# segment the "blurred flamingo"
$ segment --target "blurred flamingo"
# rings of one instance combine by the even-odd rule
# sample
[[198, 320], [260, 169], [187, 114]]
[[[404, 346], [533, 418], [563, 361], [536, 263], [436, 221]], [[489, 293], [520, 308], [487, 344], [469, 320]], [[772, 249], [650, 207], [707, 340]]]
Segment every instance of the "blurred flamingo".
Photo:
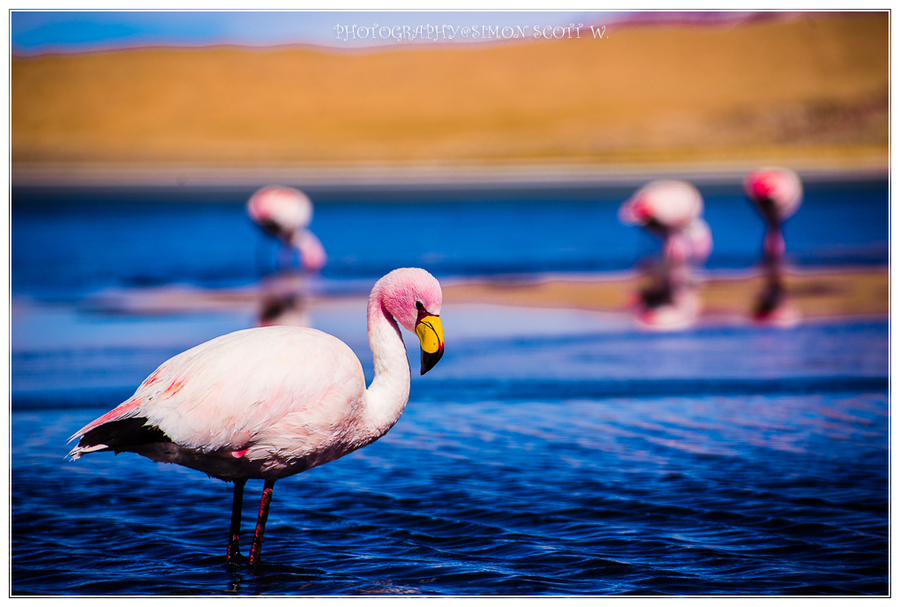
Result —
[[787, 293], [783, 282], [784, 260], [786, 248], [783, 233], [783, 223], [798, 210], [801, 204], [803, 191], [801, 180], [795, 172], [788, 169], [767, 167], [754, 170], [747, 175], [744, 182], [744, 188], [747, 195], [755, 204], [765, 221], [766, 229], [763, 244], [763, 261], [767, 283], [754, 304], [753, 317], [759, 321], [788, 326], [795, 324], [799, 318], [798, 310], [787, 300]]
[[247, 329], [222, 336], [183, 352], [164, 363], [141, 384], [130, 399], [76, 432], [70, 440], [81, 438], [69, 454], [73, 460], [94, 451], [134, 452], [159, 462], [180, 464], [235, 484], [227, 562], [241, 561], [239, 546], [241, 508], [244, 485], [248, 479], [264, 479], [264, 489], [248, 563], [258, 564], [274, 481], [337, 459], [380, 438], [397, 422], [406, 405], [410, 389], [410, 367], [398, 323], [420, 337], [422, 375], [436, 364], [445, 350], [439, 315], [443, 296], [437, 279], [420, 268], [401, 268], [386, 275], [375, 284], [368, 299], [368, 337], [374, 361], [375, 375], [367, 390], [361, 363], [347, 345], [334, 337], [313, 329], [281, 326]]
[[661, 180], [651, 182], [642, 187], [619, 208], [619, 218], [625, 225], [639, 225], [662, 240], [661, 259], [655, 274], [654, 284], [641, 292], [638, 307], [638, 320], [647, 325], [659, 328], [680, 328], [693, 322], [699, 313], [700, 303], [694, 291], [695, 284], [691, 274], [691, 267], [705, 262], [711, 252], [712, 238], [708, 224], [702, 219], [703, 203], [700, 193], [691, 183], [675, 180]]
[[307, 271], [319, 271], [326, 263], [326, 254], [320, 241], [308, 228], [312, 218], [313, 206], [309, 198], [302, 192], [294, 188], [279, 186], [268, 186], [259, 190], [252, 195], [247, 204], [247, 215], [267, 232], [276, 237], [287, 251], [298, 250], [302, 265]]

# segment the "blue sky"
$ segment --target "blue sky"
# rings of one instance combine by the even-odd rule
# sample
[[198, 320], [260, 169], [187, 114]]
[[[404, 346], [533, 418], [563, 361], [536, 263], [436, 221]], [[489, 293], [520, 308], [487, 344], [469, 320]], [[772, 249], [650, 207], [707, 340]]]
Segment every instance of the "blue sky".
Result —
[[[506, 33], [527, 31], [532, 36], [536, 30], [553, 33], [552, 26], [603, 24], [615, 18], [616, 13], [583, 11], [553, 12], [544, 11], [522, 12], [457, 11], [453, 12], [365, 11], [91, 11], [10, 11], [11, 48], [15, 53], [74, 52], [140, 46], [172, 45], [183, 46], [226, 44], [261, 46], [288, 44], [309, 44], [345, 47], [379, 44], [408, 44], [408, 39], [398, 40], [392, 36], [403, 35], [403, 25], [415, 31], [416, 26], [452, 26], [444, 30], [444, 42], [464, 42], [479, 41], [471, 36], [456, 35], [451, 41], [448, 36], [463, 25], [473, 28], [508, 26]], [[372, 32], [376, 24], [381, 35]], [[334, 29], [338, 24], [348, 29]], [[353, 25], [366, 28], [353, 30]]]

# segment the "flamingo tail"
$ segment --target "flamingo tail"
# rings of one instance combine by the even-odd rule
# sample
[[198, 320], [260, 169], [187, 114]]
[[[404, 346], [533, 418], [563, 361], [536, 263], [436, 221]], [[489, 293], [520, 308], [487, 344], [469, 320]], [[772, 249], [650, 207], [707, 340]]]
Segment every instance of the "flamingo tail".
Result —
[[144, 417], [132, 417], [108, 422], [91, 429], [83, 435], [76, 447], [70, 451], [69, 457], [74, 460], [86, 453], [103, 450], [126, 451], [133, 447], [146, 444], [173, 441], [160, 428], [148, 424], [148, 419]]

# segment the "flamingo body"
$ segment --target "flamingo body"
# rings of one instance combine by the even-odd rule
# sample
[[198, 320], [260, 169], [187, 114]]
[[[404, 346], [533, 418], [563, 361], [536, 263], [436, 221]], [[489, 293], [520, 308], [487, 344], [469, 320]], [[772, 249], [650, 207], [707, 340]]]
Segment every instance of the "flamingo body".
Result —
[[[361, 364], [350, 348], [338, 339], [314, 329], [295, 327], [269, 327], [239, 331], [222, 336], [183, 352], [164, 363], [141, 384], [129, 400], [75, 434], [117, 450], [133, 451], [159, 462], [182, 464], [226, 481], [241, 478], [283, 478], [337, 458], [371, 442], [379, 436], [364, 421], [365, 380]], [[141, 442], [149, 427], [164, 434], [168, 441]], [[73, 459], [97, 446], [79, 447], [72, 450]], [[135, 428], [135, 419], [145, 420], [142, 427]]]
[[642, 187], [619, 208], [619, 219], [627, 225], [640, 225], [657, 224], [667, 230], [681, 230], [687, 228], [691, 222], [702, 215], [703, 204], [701, 195], [691, 183], [675, 180], [657, 180], [649, 183]]
[[308, 227], [312, 219], [313, 209], [310, 199], [302, 192], [294, 188], [278, 186], [267, 186], [254, 193], [248, 201], [247, 206], [248, 215], [265, 229], [274, 235], [280, 237], [286, 237], [297, 230]]
[[73, 460], [93, 451], [134, 452], [159, 462], [180, 464], [236, 484], [229, 561], [237, 554], [240, 496], [247, 478], [265, 479], [266, 485], [250, 563], [257, 559], [274, 481], [331, 461], [367, 445], [385, 434], [399, 419], [407, 403], [410, 386], [410, 368], [399, 325], [419, 335], [422, 350], [421, 373], [429, 371], [443, 355], [443, 334], [439, 319], [442, 297], [439, 282], [424, 270], [405, 267], [390, 273], [376, 283], [368, 301], [368, 334], [375, 367], [374, 379], [367, 389], [360, 361], [348, 346], [336, 338], [315, 329], [283, 326], [247, 329], [218, 337], [169, 359], [141, 383], [131, 398], [75, 433], [80, 442], [68, 453]]

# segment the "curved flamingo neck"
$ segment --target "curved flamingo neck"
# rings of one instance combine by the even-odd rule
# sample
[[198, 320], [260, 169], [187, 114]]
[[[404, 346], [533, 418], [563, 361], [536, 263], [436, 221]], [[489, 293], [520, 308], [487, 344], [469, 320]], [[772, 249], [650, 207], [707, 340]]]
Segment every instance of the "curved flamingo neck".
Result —
[[384, 434], [397, 422], [405, 407], [409, 396], [411, 375], [405, 345], [397, 322], [387, 310], [384, 305], [380, 290], [376, 289], [370, 295], [367, 314], [368, 336], [374, 364], [374, 377], [366, 392], [366, 420], [377, 438]]

